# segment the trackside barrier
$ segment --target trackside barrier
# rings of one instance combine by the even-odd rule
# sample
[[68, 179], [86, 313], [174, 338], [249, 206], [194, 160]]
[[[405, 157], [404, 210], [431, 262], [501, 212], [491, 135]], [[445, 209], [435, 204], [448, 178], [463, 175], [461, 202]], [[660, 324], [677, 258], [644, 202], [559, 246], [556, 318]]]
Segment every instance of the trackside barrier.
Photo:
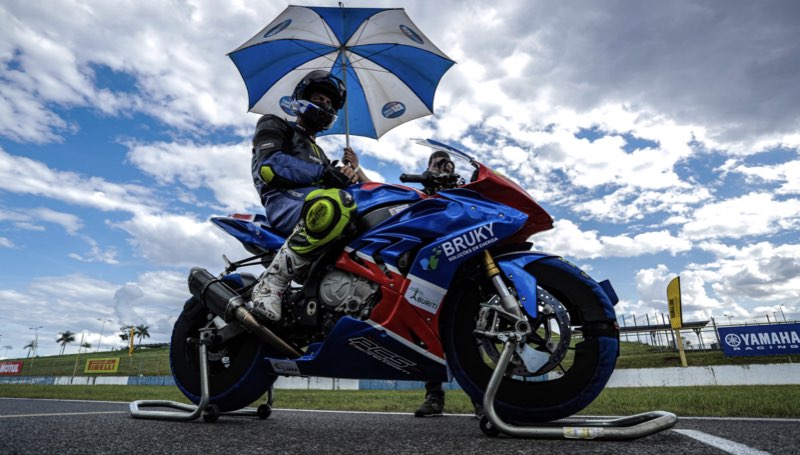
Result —
[[[666, 387], [730, 385], [800, 385], [800, 364], [771, 364], [767, 365], [739, 365], [677, 368], [639, 369], [619, 369], [614, 372], [605, 388], [635, 387]], [[275, 384], [275, 389], [340, 390], [422, 390], [425, 386], [423, 381], [369, 380], [358, 380], [304, 377], [280, 377]], [[6, 376], [0, 378], [0, 384], [88, 385], [154, 385], [175, 386], [173, 376], [100, 376], [52, 377]], [[455, 381], [443, 384], [445, 390], [460, 390], [459, 385]]]

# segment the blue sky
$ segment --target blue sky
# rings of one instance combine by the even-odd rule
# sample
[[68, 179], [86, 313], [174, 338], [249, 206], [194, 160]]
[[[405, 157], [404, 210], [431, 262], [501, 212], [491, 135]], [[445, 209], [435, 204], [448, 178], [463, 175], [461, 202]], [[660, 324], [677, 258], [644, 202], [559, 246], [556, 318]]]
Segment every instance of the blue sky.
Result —
[[[408, 139], [430, 137], [465, 149], [519, 181], [556, 219], [556, 229], [533, 237], [537, 248], [565, 255], [599, 280], [609, 277], [620, 295], [619, 314], [655, 315], [666, 312], [665, 284], [681, 275], [685, 320], [731, 317], [738, 322], [800, 318], [800, 62], [796, 33], [800, 6], [792, 1], [557, 2], [510, 0], [497, 7], [493, 1], [347, 2], [347, 6], [402, 7], [433, 42], [458, 63], [442, 79], [435, 101], [436, 114], [396, 128], [379, 140], [353, 139], [364, 166], [373, 178], [394, 183], [401, 172], [421, 171], [429, 151]], [[97, 347], [119, 346], [116, 330], [123, 324], [148, 324], [152, 342], [165, 342], [187, 294], [185, 278], [190, 266], [221, 270], [221, 254], [241, 258], [244, 249], [206, 221], [211, 215], [262, 210], [249, 178], [250, 138], [257, 115], [246, 112], [247, 94], [235, 68], [226, 55], [279, 15], [289, 2], [222, 1], [62, 2], [7, 2], [0, 6], [0, 227], [0, 358], [26, 356], [24, 348], [38, 332], [40, 356], [58, 353], [57, 334], [69, 329]], [[331, 158], [339, 158], [343, 137], [320, 139]], [[337, 1], [292, 4], [336, 6]]]

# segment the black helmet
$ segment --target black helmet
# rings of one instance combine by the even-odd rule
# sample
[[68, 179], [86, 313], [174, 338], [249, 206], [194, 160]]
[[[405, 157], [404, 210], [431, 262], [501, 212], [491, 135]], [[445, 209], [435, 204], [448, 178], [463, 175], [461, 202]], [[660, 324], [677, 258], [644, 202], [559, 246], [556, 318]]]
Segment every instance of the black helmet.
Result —
[[428, 163], [428, 170], [430, 170], [433, 163], [437, 158], [445, 158], [437, 162], [434, 166], [437, 174], [450, 174], [454, 172], [455, 166], [451, 159], [450, 154], [442, 150], [436, 150], [430, 155]]
[[[346, 99], [346, 90], [342, 81], [325, 70], [316, 70], [307, 74], [297, 85], [292, 95], [292, 110], [296, 116], [301, 117], [304, 121], [304, 125], [315, 133], [330, 128], [336, 120], [338, 111], [343, 107]], [[332, 107], [318, 106], [310, 101], [311, 94], [316, 92], [321, 93], [331, 98]]]

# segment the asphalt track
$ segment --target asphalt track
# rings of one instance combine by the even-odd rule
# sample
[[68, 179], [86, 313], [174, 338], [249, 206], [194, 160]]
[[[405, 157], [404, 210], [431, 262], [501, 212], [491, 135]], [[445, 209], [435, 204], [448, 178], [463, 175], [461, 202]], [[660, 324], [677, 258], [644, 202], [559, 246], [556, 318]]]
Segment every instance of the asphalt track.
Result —
[[525, 440], [504, 437], [490, 438], [483, 435], [475, 418], [464, 415], [447, 415], [438, 418], [416, 419], [411, 414], [275, 410], [269, 419], [222, 416], [216, 423], [143, 420], [130, 418], [128, 403], [0, 398], [0, 454], [70, 454], [77, 453], [108, 454], [133, 453], [138, 454], [192, 454], [337, 453], [381, 454], [386, 453], [502, 453], [638, 454], [795, 454], [800, 453], [800, 419], [748, 419], [682, 418], [673, 429], [635, 441]]

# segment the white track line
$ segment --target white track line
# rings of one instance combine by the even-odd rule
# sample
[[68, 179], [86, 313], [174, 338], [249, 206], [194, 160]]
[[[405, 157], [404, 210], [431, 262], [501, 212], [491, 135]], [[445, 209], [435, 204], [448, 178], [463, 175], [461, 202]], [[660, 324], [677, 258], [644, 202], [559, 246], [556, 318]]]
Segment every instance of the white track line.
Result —
[[755, 449], [740, 443], [735, 442], [719, 437], [711, 435], [695, 430], [678, 429], [673, 430], [674, 431], [731, 454], [738, 455], [771, 455], [767, 452]]
[[93, 415], [106, 414], [120, 414], [128, 412], [126, 411], [100, 411], [96, 412], [82, 412], [60, 413], [51, 413], [29, 414], [5, 415], [0, 415], [0, 419], [13, 418], [38, 417], [63, 416]]

